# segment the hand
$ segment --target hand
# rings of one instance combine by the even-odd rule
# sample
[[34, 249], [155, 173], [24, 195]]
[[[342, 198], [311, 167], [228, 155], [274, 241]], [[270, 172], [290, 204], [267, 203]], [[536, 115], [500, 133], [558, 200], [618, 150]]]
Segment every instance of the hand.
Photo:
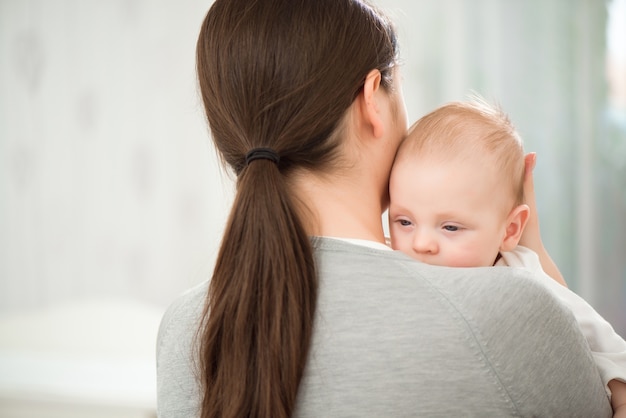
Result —
[[529, 218], [520, 240], [519, 244], [531, 249], [537, 253], [544, 251], [543, 244], [541, 239], [534, 187], [533, 170], [536, 164], [536, 153], [532, 152], [525, 156], [525, 163], [524, 186], [523, 184], [525, 202], [530, 208]]
[[614, 379], [608, 382], [608, 386], [612, 393], [611, 402], [614, 414], [613, 417], [616, 418], [626, 418], [626, 383], [619, 381]]
[[563, 286], [568, 287], [560, 271], [546, 250], [541, 239], [534, 187], [533, 173], [532, 172], [536, 164], [536, 153], [530, 153], [525, 156], [524, 193], [525, 202], [530, 208], [529, 218], [520, 240], [519, 244], [533, 250], [539, 257], [543, 270], [552, 278]]

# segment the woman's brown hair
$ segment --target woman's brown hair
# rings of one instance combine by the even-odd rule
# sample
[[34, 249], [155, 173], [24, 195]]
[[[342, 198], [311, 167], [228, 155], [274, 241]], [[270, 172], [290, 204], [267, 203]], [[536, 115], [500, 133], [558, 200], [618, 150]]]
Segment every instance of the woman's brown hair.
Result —
[[[197, 69], [200, 88], [213, 141], [222, 159], [237, 176], [237, 191], [209, 287], [206, 306], [198, 336], [198, 361], [202, 392], [201, 417], [289, 417], [293, 412], [311, 341], [317, 294], [317, 277], [310, 240], [304, 227], [304, 220], [289, 185], [289, 177], [303, 170], [322, 172], [337, 164], [338, 135], [343, 117], [362, 87], [366, 76], [373, 69], [381, 70], [383, 87], [390, 89], [392, 72], [397, 53], [395, 35], [388, 21], [370, 6], [360, 0], [216, 0], [204, 20], [197, 43]], [[280, 157], [279, 162], [261, 158], [246, 164], [246, 153], [258, 147], [270, 148]]]

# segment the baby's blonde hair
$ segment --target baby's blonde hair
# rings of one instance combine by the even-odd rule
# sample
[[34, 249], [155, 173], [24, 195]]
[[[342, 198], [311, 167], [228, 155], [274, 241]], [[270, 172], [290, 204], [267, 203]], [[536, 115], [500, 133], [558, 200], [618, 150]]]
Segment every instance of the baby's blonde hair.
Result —
[[487, 158], [510, 184], [516, 205], [524, 202], [523, 186], [524, 172], [524, 152], [522, 140], [510, 121], [509, 117], [500, 108], [489, 104], [476, 96], [466, 102], [451, 102], [422, 117], [411, 128], [400, 146], [396, 157], [397, 161], [413, 157], [447, 160], [460, 158], [465, 159]]

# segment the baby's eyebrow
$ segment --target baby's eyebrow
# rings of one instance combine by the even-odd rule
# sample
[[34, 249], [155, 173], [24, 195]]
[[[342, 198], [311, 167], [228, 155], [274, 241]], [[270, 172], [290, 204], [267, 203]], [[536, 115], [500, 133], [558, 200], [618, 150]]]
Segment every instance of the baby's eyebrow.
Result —
[[394, 212], [412, 212], [412, 210], [396, 203], [392, 202], [390, 202], [388, 210], [389, 213]]
[[441, 218], [448, 218], [455, 219], [462, 218], [463, 216], [456, 212], [451, 211], [449, 212], [442, 212], [438, 214], [438, 217]]

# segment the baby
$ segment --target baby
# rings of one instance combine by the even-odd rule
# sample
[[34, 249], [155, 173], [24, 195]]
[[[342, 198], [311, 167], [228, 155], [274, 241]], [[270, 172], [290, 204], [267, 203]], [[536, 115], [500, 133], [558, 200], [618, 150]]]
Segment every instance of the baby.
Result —
[[537, 281], [547, 288], [573, 312], [590, 346], [609, 396], [616, 417], [626, 417], [626, 343], [600, 315], [580, 297], [568, 289], [558, 270], [541, 245], [530, 244], [540, 255], [530, 249], [519, 245], [522, 233], [528, 222], [534, 222], [529, 235], [538, 235], [538, 224], [531, 211], [534, 195], [527, 196], [530, 207], [526, 204], [524, 195], [525, 161], [522, 141], [504, 113], [478, 99], [467, 103], [449, 103], [425, 116], [412, 126], [398, 151], [391, 174], [389, 189], [390, 196], [389, 223], [392, 247], [426, 264], [457, 267], [510, 266], [531, 269]]

